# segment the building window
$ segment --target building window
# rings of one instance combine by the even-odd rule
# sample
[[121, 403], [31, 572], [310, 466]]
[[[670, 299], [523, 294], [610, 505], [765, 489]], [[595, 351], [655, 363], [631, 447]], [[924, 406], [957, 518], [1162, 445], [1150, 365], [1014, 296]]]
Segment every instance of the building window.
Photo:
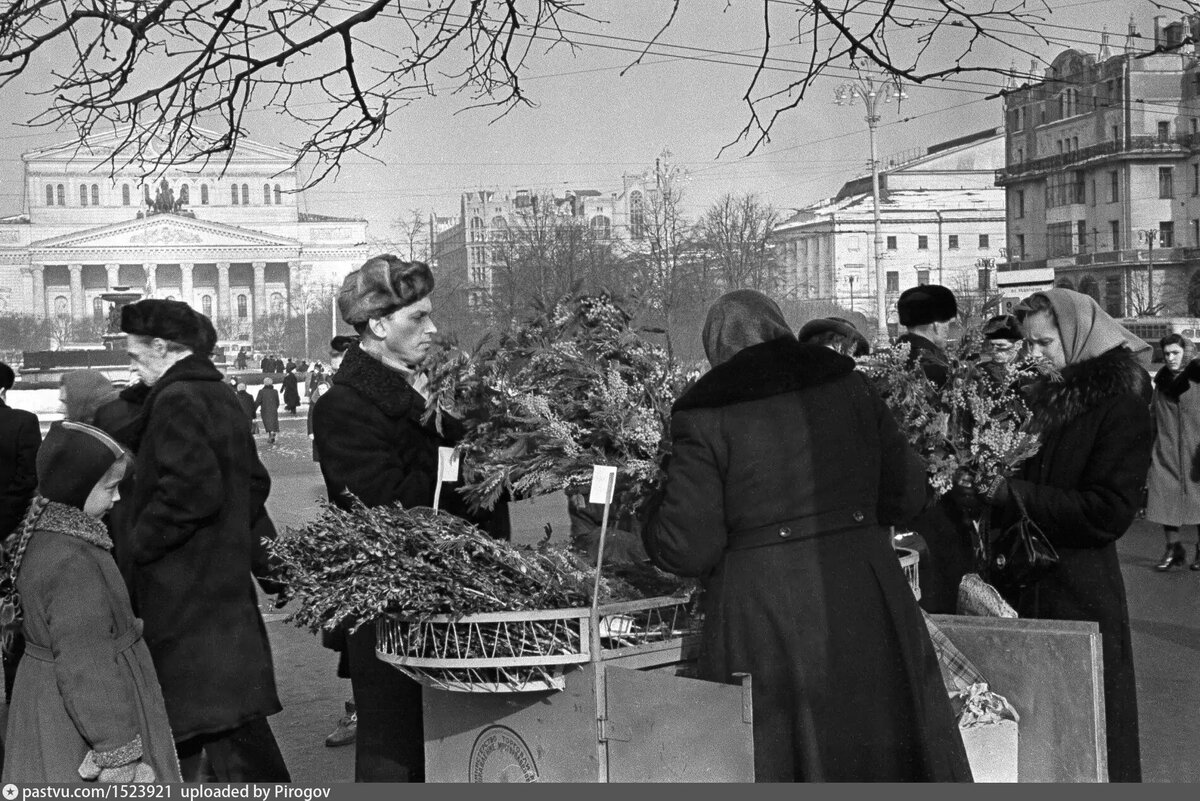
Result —
[[959, 236], [951, 233], [948, 237], [948, 249], [953, 250], [959, 249]]
[[1017, 234], [1015, 243], [1016, 247], [1016, 257], [1019, 259], [1024, 259], [1026, 251], [1025, 244], [1025, 234]]
[[99, 189], [98, 184], [93, 184], [91, 187], [91, 205], [95, 206], [99, 206]]
[[250, 205], [250, 197], [249, 188], [248, 184], [242, 184], [241, 190], [242, 200], [242, 205]]
[[924, 235], [919, 235], [917, 247], [921, 250], [928, 250], [928, 237]]
[[1025, 194], [1024, 190], [1018, 190], [1014, 192], [1015, 209], [1014, 218], [1024, 218], [1025, 214]]
[[103, 300], [99, 297], [95, 297], [92, 302], [93, 312], [93, 322], [100, 323], [105, 319], [105, 315], [103, 305]]
[[245, 319], [248, 315], [248, 297], [244, 294], [239, 294], [237, 297], [238, 318]]
[[1119, 318], [1124, 315], [1121, 282], [1121, 278], [1116, 276], [1112, 276], [1105, 279], [1105, 310], [1111, 316]]
[[896, 236], [886, 236], [886, 250], [898, 250], [897, 238]]
[[46, 205], [50, 206], [54, 206], [54, 187], [49, 185], [46, 188]]
[[125, 184], [126, 185], [122, 185], [122, 206], [129, 206], [131, 201], [131, 196], [130, 189], [129, 185]]
[[281, 187], [279, 184], [275, 184], [273, 189], [274, 195], [274, 203], [277, 205], [281, 205], [281, 198], [282, 196]]
[[886, 292], [899, 292], [899, 275], [898, 271], [887, 271], [886, 276]]
[[486, 283], [487, 277], [487, 271], [486, 266], [479, 264], [471, 266], [471, 280], [473, 283], [480, 284]]
[[1110, 223], [1110, 233], [1111, 249], [1115, 251], [1121, 249], [1120, 240], [1120, 224], [1119, 220], [1112, 220]]
[[483, 220], [477, 216], [471, 218], [469, 225], [470, 233], [469, 241], [474, 242], [482, 242], [485, 238], [484, 225]]
[[271, 205], [271, 193], [269, 184], [263, 184], [263, 201], [264, 205]]
[[1158, 139], [1161, 141], [1167, 141], [1170, 137], [1170, 121], [1159, 121], [1157, 124], [1157, 129]]
[[271, 314], [281, 314], [284, 310], [284, 296], [280, 293], [276, 292], [271, 294], [269, 301], [269, 305]]
[[80, 206], [88, 206], [88, 189], [86, 185], [80, 185], [79, 189], [80, 199]]
[[1114, 125], [1111, 127], [1112, 141], [1117, 143], [1120, 139], [1120, 129], [1118, 125]]
[[930, 274], [930, 270], [917, 270], [917, 284], [923, 286], [929, 284]]
[[990, 246], [990, 239], [988, 234], [980, 234], [978, 237], [978, 247], [981, 249], [988, 249]]
[[1074, 240], [1073, 225], [1069, 222], [1062, 223], [1051, 223], [1046, 226], [1047, 236], [1047, 257], [1054, 258], [1074, 254]]
[[1174, 247], [1174, 225], [1173, 221], [1164, 221], [1159, 223], [1158, 241], [1159, 247]]
[[211, 318], [212, 314], [212, 297], [209, 295], [203, 295], [201, 299], [201, 309], [203, 314]]
[[1087, 253], [1087, 242], [1086, 221], [1082, 220], [1076, 222], [1077, 253]]
[[611, 222], [608, 216], [600, 215], [593, 218], [590, 223], [591, 229], [597, 238], [602, 239], [606, 239], [610, 238]]
[[58, 184], [56, 187], [56, 200], [58, 206], [65, 206], [65, 184]]
[[233, 184], [231, 187], [231, 201], [232, 205], [239, 205], [239, 190], [237, 185]]
[[1109, 193], [1108, 202], [1117, 202], [1119, 199], [1119, 175], [1117, 171], [1113, 170], [1108, 172], [1109, 178]]
[[1173, 167], [1159, 167], [1158, 174], [1159, 198], [1166, 199], [1173, 198]]
[[179, 203], [182, 205], [188, 205], [190, 202], [190, 190], [188, 184], [185, 183], [180, 186], [179, 199]]
[[61, 318], [66, 318], [70, 315], [68, 298], [60, 295], [55, 298], [54, 303], [54, 312], [56, 317]]
[[202, 184], [200, 188], [200, 195], [201, 205], [209, 205], [209, 189], [207, 184]]
[[633, 191], [630, 195], [629, 205], [630, 211], [630, 223], [631, 235], [636, 239], [644, 238], [645, 232], [644, 207], [643, 196], [640, 191]]

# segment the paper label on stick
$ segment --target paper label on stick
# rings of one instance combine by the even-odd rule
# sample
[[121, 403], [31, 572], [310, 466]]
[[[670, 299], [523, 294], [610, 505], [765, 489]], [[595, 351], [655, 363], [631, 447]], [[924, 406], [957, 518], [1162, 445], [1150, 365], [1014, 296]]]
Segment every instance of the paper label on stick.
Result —
[[438, 468], [439, 478], [439, 482], [453, 482], [459, 480], [460, 459], [454, 448], [446, 447], [439, 447], [438, 451], [439, 457], [439, 464]]
[[596, 465], [593, 468], [593, 473], [590, 490], [589, 503], [598, 504], [608, 504], [612, 503], [617, 471], [616, 466]]

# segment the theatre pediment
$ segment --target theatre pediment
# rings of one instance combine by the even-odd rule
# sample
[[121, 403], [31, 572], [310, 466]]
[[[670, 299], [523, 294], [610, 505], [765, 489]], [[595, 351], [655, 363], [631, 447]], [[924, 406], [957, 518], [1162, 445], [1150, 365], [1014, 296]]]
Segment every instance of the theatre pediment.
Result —
[[297, 249], [301, 246], [298, 241], [245, 228], [168, 213], [155, 215], [141, 219], [77, 232], [31, 243], [30, 249], [48, 256], [82, 250], [108, 250], [129, 248], [144, 249], [165, 248], [243, 249], [258, 250]]

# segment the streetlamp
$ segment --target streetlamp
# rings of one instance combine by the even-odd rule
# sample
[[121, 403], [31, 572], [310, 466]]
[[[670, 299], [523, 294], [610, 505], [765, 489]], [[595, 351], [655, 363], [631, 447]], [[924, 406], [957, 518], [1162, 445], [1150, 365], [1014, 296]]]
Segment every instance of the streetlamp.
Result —
[[1149, 248], [1148, 259], [1148, 280], [1147, 303], [1146, 309], [1144, 310], [1147, 316], [1155, 316], [1154, 301], [1153, 272], [1153, 255], [1154, 245], [1159, 233], [1158, 231], [1151, 229], [1139, 230], [1139, 239], [1147, 243]]
[[889, 103], [894, 96], [898, 101], [908, 98], [898, 79], [890, 76], [876, 76], [863, 72], [858, 64], [853, 63], [857, 78], [840, 85], [835, 89], [834, 100], [837, 105], [853, 105], [856, 99], [862, 100], [867, 112], [865, 119], [869, 128], [870, 162], [872, 174], [874, 242], [876, 297], [877, 337], [880, 347], [889, 345], [886, 304], [886, 282], [882, 259], [882, 240], [880, 210], [879, 167], [876, 151], [875, 133], [880, 117], [877, 111], [879, 102]]

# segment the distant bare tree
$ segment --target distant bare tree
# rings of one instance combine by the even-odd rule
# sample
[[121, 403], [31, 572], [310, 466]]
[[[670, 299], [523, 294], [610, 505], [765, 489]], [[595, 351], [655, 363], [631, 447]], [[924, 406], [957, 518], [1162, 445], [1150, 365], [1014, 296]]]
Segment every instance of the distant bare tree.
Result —
[[[594, 14], [599, 9], [616, 15], [639, 4], [601, 4], [591, 0], [434, 0], [408, 4], [391, 0], [256, 2], [252, 0], [20, 0], [0, 11], [0, 86], [33, 70], [30, 65], [53, 62], [51, 74], [30, 76], [50, 105], [33, 123], [72, 130], [81, 141], [95, 133], [118, 129], [121, 137], [109, 156], [113, 169], [150, 162], [150, 169], [228, 158], [247, 133], [245, 110], [261, 108], [302, 124], [304, 132], [291, 143], [297, 163], [311, 164], [310, 183], [327, 176], [346, 154], [376, 145], [398, 110], [434, 93], [433, 78], [448, 79], [473, 105], [497, 107], [500, 114], [531, 101], [521, 77], [538, 57], [565, 47], [574, 53], [593, 47], [627, 52], [631, 69], [647, 56], [715, 60], [754, 68], [743, 93], [748, 119], [737, 138], [753, 150], [768, 139], [777, 118], [795, 108], [818, 80], [845, 76], [837, 71], [856, 61], [916, 84], [970, 72], [1002, 73], [1029, 34], [1038, 37], [1043, 13], [1023, 0], [996, 0], [983, 4], [936, 3], [929, 7], [857, 0], [761, 1], [761, 30], [755, 52], [681, 50], [661, 40], [665, 32], [692, 8], [673, 0], [658, 31], [614, 41]], [[968, 57], [981, 41], [1000, 47], [997, 63], [975, 63]]]
[[9, 351], [36, 351], [45, 349], [50, 343], [50, 330], [53, 321], [48, 319], [39, 319], [31, 314], [0, 313], [0, 350]]
[[780, 266], [774, 258], [769, 245], [771, 234], [779, 218], [777, 211], [769, 204], [762, 201], [755, 193], [741, 195], [725, 194], [708, 209], [697, 225], [697, 237], [704, 254], [714, 265], [722, 285], [726, 290], [739, 289], [752, 289], [774, 296], [782, 286], [784, 277]]

